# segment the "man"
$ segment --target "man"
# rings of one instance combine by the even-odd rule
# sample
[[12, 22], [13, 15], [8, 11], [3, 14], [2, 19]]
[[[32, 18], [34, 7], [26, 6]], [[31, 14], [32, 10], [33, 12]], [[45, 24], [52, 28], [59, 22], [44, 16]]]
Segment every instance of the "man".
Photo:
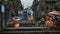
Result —
[[24, 13], [24, 20], [27, 20], [28, 16], [27, 15], [27, 10], [25, 8], [23, 15]]
[[21, 10], [18, 10], [18, 15], [21, 21], [23, 18], [23, 10], [19, 11]]

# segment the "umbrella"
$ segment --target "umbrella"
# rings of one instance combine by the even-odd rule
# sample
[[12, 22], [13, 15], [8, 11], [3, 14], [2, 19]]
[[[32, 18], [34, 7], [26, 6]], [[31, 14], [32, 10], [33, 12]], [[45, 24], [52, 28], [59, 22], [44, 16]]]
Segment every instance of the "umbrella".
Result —
[[53, 12], [49, 12], [48, 15], [53, 16], [60, 16], [60, 12], [56, 11], [51, 11]]

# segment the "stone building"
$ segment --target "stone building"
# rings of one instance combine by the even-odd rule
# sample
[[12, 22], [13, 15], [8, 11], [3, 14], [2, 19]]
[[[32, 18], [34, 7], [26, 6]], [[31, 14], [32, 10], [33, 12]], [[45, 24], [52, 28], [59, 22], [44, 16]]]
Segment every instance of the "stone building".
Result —
[[[40, 0], [38, 1], [38, 0], [34, 0], [33, 5], [32, 5], [32, 9], [34, 12], [37, 12], [35, 14], [37, 13], [38, 16], [40, 16], [41, 15], [42, 11], [45, 11], [46, 16], [48, 12], [52, 11], [53, 9], [55, 9], [55, 6], [56, 4], [59, 0]], [[39, 14], [39, 15], [38, 14]]]
[[23, 8], [20, 0], [4, 0], [6, 1], [3, 0], [2, 3], [3, 6], [4, 4], [5, 8], [5, 17], [11, 17], [11, 14], [14, 10], [16, 16], [17, 14], [18, 16], [18, 10], [23, 10]]

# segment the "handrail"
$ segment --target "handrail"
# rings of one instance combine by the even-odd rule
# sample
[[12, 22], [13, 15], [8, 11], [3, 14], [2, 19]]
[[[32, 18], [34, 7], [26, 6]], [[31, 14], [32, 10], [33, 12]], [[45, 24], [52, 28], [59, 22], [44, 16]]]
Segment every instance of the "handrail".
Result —
[[50, 28], [48, 27], [20, 27], [18, 28], [5, 28], [8, 29], [37, 29], [46, 28]]
[[41, 32], [60, 32], [60, 31], [5, 31], [2, 33], [30, 33]]

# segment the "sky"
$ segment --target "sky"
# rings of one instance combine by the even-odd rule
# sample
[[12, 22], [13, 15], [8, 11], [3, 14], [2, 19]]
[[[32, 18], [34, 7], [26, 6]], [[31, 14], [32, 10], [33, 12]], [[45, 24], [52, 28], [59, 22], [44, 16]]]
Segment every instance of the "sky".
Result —
[[32, 6], [34, 0], [21, 0], [22, 6], [23, 4], [24, 9], [30, 6]]
[[5, 5], [1, 5], [1, 11], [4, 12], [5, 11], [4, 6]]

